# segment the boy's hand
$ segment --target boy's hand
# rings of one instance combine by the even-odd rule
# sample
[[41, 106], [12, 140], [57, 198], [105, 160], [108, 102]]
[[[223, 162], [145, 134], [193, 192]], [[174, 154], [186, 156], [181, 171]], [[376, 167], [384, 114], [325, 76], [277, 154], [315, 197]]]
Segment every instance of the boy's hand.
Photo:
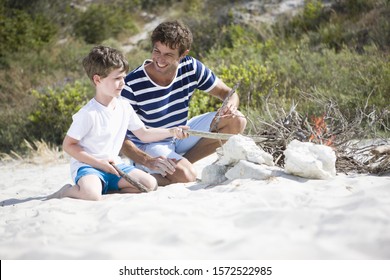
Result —
[[190, 129], [190, 127], [188, 126], [180, 126], [178, 127], [170, 128], [169, 130], [173, 137], [177, 139], [183, 139], [188, 137], [190, 135], [184, 131]]
[[111, 164], [112, 163], [114, 163], [114, 160], [108, 159], [110, 160], [98, 160], [98, 164], [97, 168], [105, 172], [107, 172], [113, 174], [114, 174], [119, 177], [120, 175], [117, 171]]

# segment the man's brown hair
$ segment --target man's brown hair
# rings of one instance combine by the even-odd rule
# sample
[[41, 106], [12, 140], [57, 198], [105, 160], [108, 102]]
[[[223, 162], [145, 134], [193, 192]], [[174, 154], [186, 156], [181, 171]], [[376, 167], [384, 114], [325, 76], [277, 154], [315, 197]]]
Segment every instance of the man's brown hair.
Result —
[[179, 49], [179, 55], [181, 56], [185, 51], [190, 49], [193, 41], [193, 37], [191, 32], [188, 27], [179, 21], [175, 20], [176, 21], [170, 21], [164, 22], [158, 25], [153, 32], [151, 37], [152, 45], [153, 47], [156, 42], [160, 42], [165, 45], [166, 45], [172, 49]]

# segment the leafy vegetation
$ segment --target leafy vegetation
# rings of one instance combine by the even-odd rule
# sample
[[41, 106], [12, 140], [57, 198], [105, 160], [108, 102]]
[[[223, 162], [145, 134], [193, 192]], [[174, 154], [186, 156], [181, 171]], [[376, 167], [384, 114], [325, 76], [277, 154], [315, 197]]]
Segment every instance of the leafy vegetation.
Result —
[[138, 31], [130, 16], [132, 15], [121, 9], [115, 10], [107, 5], [99, 4], [91, 4], [85, 12], [81, 12], [77, 20], [74, 25], [74, 30], [77, 37], [83, 38], [86, 43], [93, 44], [97, 44], [108, 38], [126, 35], [128, 36], [133, 35]]
[[72, 121], [72, 115], [74, 114], [93, 97], [94, 93], [89, 80], [87, 81], [77, 81], [72, 84], [68, 83], [64, 87], [48, 88], [44, 91], [33, 90], [32, 93], [35, 97], [37, 101], [32, 111], [28, 116], [29, 121], [28, 126], [28, 130], [36, 134], [30, 134], [28, 138], [37, 139], [44, 139], [49, 142], [57, 145], [61, 144], [66, 132]]
[[[77, 1], [65, 0], [0, 0], [0, 152], [21, 151], [26, 148], [24, 139], [29, 141], [42, 140], [56, 145], [60, 145], [74, 113], [93, 96], [93, 88], [87, 81], [80, 62], [83, 57], [94, 44], [104, 44], [120, 48], [149, 21], [155, 16], [180, 19], [189, 25], [194, 35], [194, 44], [190, 54], [202, 61], [230, 86], [240, 82], [238, 91], [241, 96], [241, 110], [251, 117], [262, 118], [265, 98], [274, 98], [279, 106], [288, 109], [292, 103], [298, 104], [300, 110], [308, 114], [321, 112], [323, 108], [302, 97], [302, 93], [316, 92], [327, 98], [337, 100], [338, 105], [346, 116], [353, 116], [357, 108], [362, 107], [389, 111], [390, 85], [390, 63], [389, 59], [390, 43], [390, 6], [388, 0], [335, 0], [324, 2], [317, 0], [306, 0], [303, 9], [294, 16], [282, 15], [273, 23], [242, 19], [246, 16], [237, 17], [237, 11], [251, 15], [252, 11], [247, 11], [243, 4], [248, 1], [206, 0], [181, 1], [177, 0], [114, 0]], [[194, 115], [218, 108], [221, 103], [202, 92], [197, 92], [193, 97], [190, 114]], [[131, 66], [135, 67], [150, 55], [149, 41], [144, 41], [126, 54]], [[166, 12], [168, 7], [173, 8], [171, 13]], [[388, 128], [390, 120], [385, 120]]]

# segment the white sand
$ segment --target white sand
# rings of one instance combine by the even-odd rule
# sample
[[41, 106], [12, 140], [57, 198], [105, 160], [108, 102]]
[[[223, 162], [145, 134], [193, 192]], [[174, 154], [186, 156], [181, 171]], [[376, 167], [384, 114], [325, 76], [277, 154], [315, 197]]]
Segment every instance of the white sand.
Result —
[[[68, 198], [43, 201], [38, 198], [51, 193], [70, 181], [69, 166], [68, 162], [42, 165], [29, 165], [17, 163], [0, 164], [0, 260], [23, 259], [202, 259], [364, 259], [390, 259], [390, 176], [341, 175], [325, 180], [309, 180], [281, 173], [267, 180], [238, 179], [211, 186], [199, 183], [169, 185], [151, 193], [138, 195], [122, 194], [107, 195], [103, 201], [97, 202], [82, 201]], [[217, 156], [213, 155], [195, 164], [200, 175], [202, 168], [215, 160]]]

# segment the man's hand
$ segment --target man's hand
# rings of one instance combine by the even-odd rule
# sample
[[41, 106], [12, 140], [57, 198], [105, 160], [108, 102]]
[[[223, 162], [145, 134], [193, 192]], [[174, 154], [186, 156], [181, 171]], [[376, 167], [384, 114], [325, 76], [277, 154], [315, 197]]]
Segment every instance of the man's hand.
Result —
[[150, 169], [155, 171], [159, 171], [162, 176], [166, 176], [168, 174], [173, 174], [175, 170], [176, 166], [176, 160], [167, 158], [162, 156], [161, 156], [153, 158], [149, 158], [145, 164], [146, 167]]
[[126, 139], [123, 144], [121, 152], [136, 163], [143, 165], [152, 170], [160, 172], [162, 176], [166, 176], [168, 174], [173, 174], [176, 169], [176, 160], [172, 159], [168, 159], [163, 156], [156, 157], [152, 157], [137, 147], [135, 145], [131, 140]]
[[233, 102], [227, 102], [225, 106], [221, 107], [218, 111], [217, 115], [219, 115], [221, 117], [227, 117], [229, 116], [234, 118], [236, 115], [238, 110], [236, 106]]

